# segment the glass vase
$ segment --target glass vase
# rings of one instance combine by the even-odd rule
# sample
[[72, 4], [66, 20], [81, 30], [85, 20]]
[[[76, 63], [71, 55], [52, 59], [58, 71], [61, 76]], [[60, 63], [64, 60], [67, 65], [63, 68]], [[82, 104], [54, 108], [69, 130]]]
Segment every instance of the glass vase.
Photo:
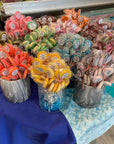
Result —
[[39, 103], [41, 108], [49, 112], [54, 112], [59, 111], [62, 107], [64, 101], [63, 90], [60, 90], [58, 93], [48, 92], [47, 89], [44, 88], [40, 85], [38, 85], [38, 89], [39, 99]]

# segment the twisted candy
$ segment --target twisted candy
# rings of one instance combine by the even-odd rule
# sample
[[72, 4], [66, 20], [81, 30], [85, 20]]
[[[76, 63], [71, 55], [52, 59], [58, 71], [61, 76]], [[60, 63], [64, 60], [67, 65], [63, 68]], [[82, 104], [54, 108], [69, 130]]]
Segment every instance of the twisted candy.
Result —
[[102, 50], [105, 50], [106, 52], [113, 53], [114, 49], [114, 30], [110, 31], [106, 31], [105, 33], [101, 34], [98, 35], [95, 41], [96, 42], [94, 42], [92, 47], [95, 48]]
[[94, 21], [90, 21], [92, 22], [88, 23], [87, 27], [82, 31], [81, 35], [84, 37], [87, 37], [85, 38], [92, 40], [90, 41], [94, 41], [96, 39], [97, 35], [105, 32], [108, 30], [111, 30], [113, 27], [113, 23], [111, 22], [106, 21], [100, 18]]
[[81, 12], [80, 8], [77, 13], [74, 9], [69, 10], [71, 9], [67, 9], [63, 12], [66, 14], [62, 16], [61, 19], [61, 20], [63, 23], [69, 20], [70, 20], [75, 24], [81, 28], [82, 28], [86, 25], [89, 20], [89, 18], [82, 16], [80, 16]]
[[79, 80], [83, 83], [87, 85], [94, 86], [92, 87], [97, 87], [99, 89], [104, 85], [102, 84], [109, 85], [111, 86], [111, 81], [113, 77], [114, 73], [114, 64], [113, 66], [114, 58], [114, 54], [105, 53], [104, 51], [98, 50], [93, 50], [91, 53], [84, 57], [81, 61], [77, 66], [77, 74], [75, 75], [78, 80]]
[[65, 61], [66, 62], [71, 66], [71, 68], [73, 63], [77, 63], [81, 60], [84, 55], [88, 54], [92, 45], [92, 42], [88, 40], [85, 40], [84, 38], [77, 34], [78, 35], [68, 34], [61, 34], [58, 38], [57, 43], [58, 41], [58, 45], [56, 46], [54, 50], [58, 51], [62, 57]]
[[51, 22], [56, 22], [57, 20], [57, 18], [53, 16], [49, 16], [45, 15], [46, 16], [43, 16], [39, 18], [35, 19], [36, 23], [37, 23], [38, 27], [42, 27], [44, 25], [50, 25]]
[[32, 61], [32, 57], [29, 56], [27, 52], [24, 52], [19, 49], [18, 48], [13, 46], [14, 45], [6, 44], [4, 47], [0, 46], [0, 74], [1, 78], [8, 80], [16, 80], [21, 79], [23, 78], [24, 80], [29, 72], [29, 68]]
[[37, 56], [37, 58], [34, 58], [32, 63], [31, 72], [31, 76], [34, 80], [36, 82], [40, 84], [50, 92], [53, 92], [58, 93], [60, 90], [64, 88], [69, 84], [69, 80], [71, 76], [71, 72], [69, 68], [65, 63], [65, 61], [60, 58], [59, 54], [54, 52], [55, 53], [47, 53], [44, 51], [40, 51]]
[[33, 29], [37, 28], [37, 24], [33, 21], [32, 22], [32, 18], [30, 16], [24, 17], [24, 15], [23, 15], [19, 12], [17, 12], [7, 20], [5, 24], [5, 30], [8, 36], [10, 36], [14, 38], [15, 37], [20, 37], [24, 36], [32, 30], [35, 30]]
[[56, 44], [55, 37], [54, 39], [55, 32], [55, 28], [53, 27], [47, 26], [43, 26], [42, 28], [40, 27], [32, 32], [28, 35], [25, 36], [25, 41], [23, 43], [24, 48], [25, 46], [25, 51], [26, 49], [29, 53], [30, 51], [35, 54], [36, 54], [40, 51], [42, 51], [40, 50], [46, 51], [44, 50], [49, 51], [49, 49], [53, 48]]

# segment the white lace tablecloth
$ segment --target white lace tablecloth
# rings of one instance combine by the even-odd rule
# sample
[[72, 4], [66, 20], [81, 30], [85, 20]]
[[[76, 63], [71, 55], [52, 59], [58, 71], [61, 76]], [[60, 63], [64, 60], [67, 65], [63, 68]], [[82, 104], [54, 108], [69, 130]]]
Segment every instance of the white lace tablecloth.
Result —
[[79, 106], [73, 101], [73, 97], [74, 89], [69, 88], [69, 89], [66, 90], [66, 93], [64, 105], [62, 109], [61, 110], [66, 117], [69, 122], [74, 133], [77, 141], [77, 144], [87, 144], [89, 143], [100, 136], [104, 133], [113, 125], [114, 125], [114, 98], [112, 98], [109, 94], [105, 93], [102, 97], [101, 102], [99, 106], [95, 108], [83, 108]]

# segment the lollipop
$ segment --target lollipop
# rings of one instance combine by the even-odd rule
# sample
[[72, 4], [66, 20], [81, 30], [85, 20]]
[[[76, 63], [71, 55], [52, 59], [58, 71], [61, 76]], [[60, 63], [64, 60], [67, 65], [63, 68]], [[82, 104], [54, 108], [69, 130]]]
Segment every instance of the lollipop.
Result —
[[71, 72], [68, 66], [66, 65], [64, 60], [62, 60], [57, 52], [51, 53], [47, 53], [44, 51], [40, 51], [37, 56], [37, 58], [33, 59], [32, 65], [30, 70], [31, 72], [31, 76], [34, 80], [36, 82], [40, 84], [50, 92], [58, 93], [61, 89], [65, 88], [69, 83], [69, 80], [71, 76]]
[[36, 29], [37, 27], [37, 23], [34, 21], [31, 20], [33, 19], [29, 16], [26, 17], [19, 12], [17, 11], [15, 14], [8, 19], [7, 20], [5, 24], [5, 30], [8, 36], [15, 38], [15, 37], [19, 37], [19, 38], [24, 36], [32, 30]]
[[38, 55], [36, 54], [40, 51], [48, 51], [52, 49], [56, 44], [56, 41], [54, 37], [55, 33], [55, 31], [54, 27], [47, 26], [43, 26], [42, 28], [40, 27], [34, 31], [30, 33], [30, 35], [27, 34], [25, 37], [25, 42], [24, 40], [23, 45], [26, 51], [27, 49], [27, 51], [32, 53], [36, 55]]
[[11, 81], [13, 80], [24, 79], [25, 79], [27, 75], [29, 72], [29, 68], [32, 61], [32, 57], [29, 56], [27, 52], [24, 52], [19, 49], [18, 48], [13, 46], [14, 45], [6, 44], [5, 46], [0, 48], [0, 70], [1, 70], [0, 74], [1, 78]]
[[81, 62], [77, 65], [77, 74], [75, 75], [78, 80], [80, 79], [81, 82], [86, 85], [96, 87], [99, 89], [104, 85], [102, 84], [106, 85], [110, 85], [111, 87], [111, 81], [113, 77], [114, 73], [114, 69], [112, 65], [113, 65], [113, 54], [105, 53], [105, 51], [98, 50], [94, 50], [92, 51], [91, 52], [91, 53], [84, 57]]

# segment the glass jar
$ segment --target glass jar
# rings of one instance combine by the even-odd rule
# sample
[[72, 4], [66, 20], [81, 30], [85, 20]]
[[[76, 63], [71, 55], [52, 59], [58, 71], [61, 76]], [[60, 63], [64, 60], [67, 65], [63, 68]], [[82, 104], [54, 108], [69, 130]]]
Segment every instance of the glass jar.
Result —
[[64, 100], [63, 94], [63, 90], [60, 90], [58, 93], [48, 92], [47, 89], [44, 88], [40, 85], [38, 85], [39, 100], [40, 107], [45, 110], [49, 112], [54, 112], [59, 111], [62, 107]]

